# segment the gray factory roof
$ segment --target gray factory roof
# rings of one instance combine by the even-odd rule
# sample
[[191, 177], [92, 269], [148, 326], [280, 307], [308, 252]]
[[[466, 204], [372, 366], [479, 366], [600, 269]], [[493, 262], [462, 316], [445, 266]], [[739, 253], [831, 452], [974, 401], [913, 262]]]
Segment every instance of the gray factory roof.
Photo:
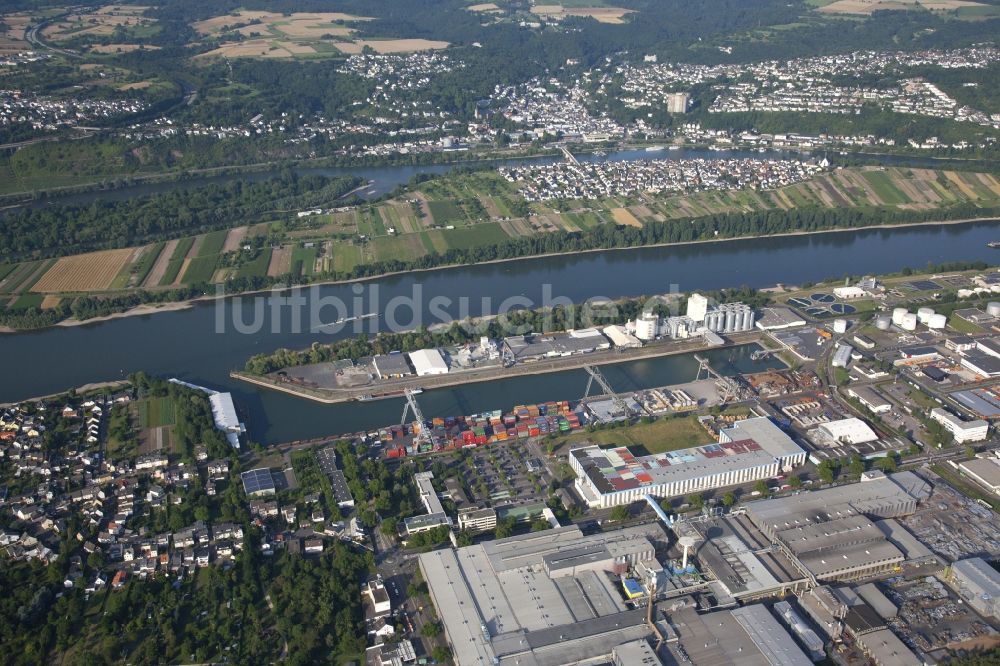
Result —
[[521, 360], [581, 353], [586, 353], [610, 346], [610, 341], [596, 330], [594, 334], [581, 334], [584, 332], [573, 332], [566, 334], [531, 334], [505, 338], [504, 342], [510, 349], [516, 359]]
[[691, 606], [670, 613], [671, 623], [676, 627], [679, 640], [676, 644], [668, 643], [667, 647], [674, 662], [706, 666], [771, 666], [775, 663], [811, 664], [802, 654], [805, 661], [771, 662], [771, 656], [760, 649], [754, 639], [761, 640], [766, 647], [767, 638], [752, 637], [733, 613], [733, 611], [723, 610], [701, 615]]
[[761, 314], [756, 321], [756, 326], [762, 330], [788, 328], [788, 327], [804, 325], [806, 322], [803, 318], [788, 308], [780, 307], [767, 307], [761, 309]]
[[755, 524], [762, 528], [776, 531], [810, 523], [834, 519], [860, 513], [876, 515], [880, 517], [895, 517], [912, 511], [916, 502], [929, 496], [929, 485], [910, 471], [866, 481], [751, 503], [747, 504], [747, 512]]
[[860, 636], [857, 641], [862, 644], [876, 663], [880, 666], [910, 666], [924, 662], [908, 648], [890, 629], [885, 628]]
[[1000, 598], [1000, 574], [982, 558], [977, 557], [956, 561], [952, 566], [953, 573], [968, 590], [975, 596], [988, 595], [993, 598]]
[[615, 659], [615, 663], [625, 666], [657, 666], [663, 664], [650, 644], [646, 639], [640, 639], [619, 645], [614, 648]]
[[[615, 645], [648, 635], [642, 611], [627, 611], [613, 580], [604, 571], [593, 571], [591, 567], [620, 558], [643, 559], [654, 555], [650, 538], [664, 538], [662, 527], [653, 524], [617, 531], [586, 536], [575, 526], [516, 536], [457, 549], [440, 550], [419, 555], [419, 563], [459, 665], [494, 666], [494, 659], [516, 661], [523, 666], [557, 666], [571, 660], [606, 656]], [[548, 572], [578, 565], [585, 565], [579, 573], [551, 578]]]
[[394, 353], [392, 354], [380, 355], [373, 357], [373, 364], [377, 372], [381, 378], [386, 378], [396, 376], [405, 376], [414, 374], [413, 370], [410, 366], [404, 353]]
[[767, 659], [772, 666], [791, 666], [811, 664], [811, 660], [801, 650], [789, 634], [778, 622], [765, 606], [757, 604], [731, 610], [732, 615], [747, 633], [757, 648]]
[[876, 525], [894, 545], [902, 551], [908, 561], [928, 559], [934, 557], [934, 553], [922, 543], [900, 523], [894, 519], [876, 520]]
[[878, 588], [875, 583], [871, 582], [855, 588], [857, 593], [879, 616], [885, 620], [889, 620], [896, 617], [898, 613], [898, 609], [896, 605], [885, 596]]

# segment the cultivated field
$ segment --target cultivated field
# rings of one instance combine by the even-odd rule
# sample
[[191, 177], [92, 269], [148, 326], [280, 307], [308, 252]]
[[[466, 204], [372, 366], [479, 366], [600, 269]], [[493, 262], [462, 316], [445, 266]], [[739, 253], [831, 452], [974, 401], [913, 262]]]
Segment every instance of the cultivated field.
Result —
[[611, 211], [613, 217], [616, 223], [627, 226], [642, 227], [642, 222], [626, 208], [613, 208]]
[[537, 5], [531, 8], [532, 13], [551, 19], [557, 19], [568, 16], [593, 18], [599, 22], [613, 24], [623, 24], [625, 16], [634, 12], [632, 10], [614, 7], [567, 7], [557, 4]]
[[338, 42], [334, 44], [339, 51], [348, 54], [359, 54], [366, 46], [370, 47], [380, 54], [387, 54], [445, 49], [449, 46], [449, 42], [421, 39], [389, 39], [385, 40], [356, 40], [352, 42]]
[[61, 42], [80, 37], [91, 36], [100, 37], [112, 35], [119, 26], [129, 31], [148, 31], [153, 29], [156, 21], [141, 15], [149, 8], [144, 6], [108, 5], [88, 13], [70, 14], [62, 20], [45, 27], [42, 32], [46, 38], [56, 42]]
[[96, 44], [89, 47], [90, 52], [103, 54], [126, 53], [138, 50], [160, 50], [159, 46], [132, 44], [124, 43], [122, 44], [110, 44], [104, 45], [100, 44]]
[[835, 14], [871, 15], [874, 11], [893, 10], [911, 10], [918, 6], [931, 11], [942, 12], [952, 12], [966, 8], [979, 8], [988, 7], [988, 5], [968, 0], [838, 0], [817, 9], [821, 13]]
[[30, 14], [7, 14], [2, 16], [2, 22], [8, 26], [7, 32], [0, 34], [0, 55], [16, 53], [21, 51], [30, 50], [30, 45], [24, 38], [26, 27], [32, 23]]
[[293, 13], [287, 16], [281, 13], [261, 11], [239, 11], [229, 15], [219, 16], [193, 23], [192, 27], [201, 35], [209, 35], [250, 26], [259, 29], [272, 29], [291, 37], [297, 37], [319, 39], [325, 34], [335, 34], [333, 30], [345, 30], [341, 23], [373, 20], [368, 17], [364, 17], [335, 12], [323, 13]]
[[110, 288], [115, 277], [126, 267], [135, 251], [132, 247], [60, 258], [35, 284], [31, 291], [43, 293], [50, 292], [99, 291]]

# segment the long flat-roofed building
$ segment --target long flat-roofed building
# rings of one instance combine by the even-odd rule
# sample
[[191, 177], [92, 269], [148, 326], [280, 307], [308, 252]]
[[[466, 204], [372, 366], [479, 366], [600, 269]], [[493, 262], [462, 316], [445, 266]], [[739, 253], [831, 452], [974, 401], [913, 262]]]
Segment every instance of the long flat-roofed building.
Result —
[[964, 473], [972, 478], [995, 494], [1000, 494], [1000, 460], [992, 458], [975, 458], [971, 460], [958, 463], [960, 469]]
[[460, 666], [528, 665], [533, 666], [559, 666], [589, 659], [609, 659], [614, 647], [650, 635], [643, 608], [629, 609], [618, 589], [617, 575], [642, 562], [654, 562], [654, 543], [667, 539], [658, 523], [586, 536], [574, 525], [460, 548], [437, 550], [419, 555], [419, 566], [440, 617], [456, 663]]
[[955, 562], [951, 567], [951, 579], [963, 597], [981, 614], [993, 618], [1000, 619], [1000, 574], [982, 558], [974, 557]]
[[576, 487], [590, 506], [605, 508], [641, 500], [644, 496], [671, 497], [773, 477], [805, 462], [807, 454], [786, 434], [765, 416], [738, 422], [720, 432], [718, 443], [658, 454], [636, 457], [625, 447], [606, 449], [594, 446], [570, 450], [568, 462], [577, 475]]

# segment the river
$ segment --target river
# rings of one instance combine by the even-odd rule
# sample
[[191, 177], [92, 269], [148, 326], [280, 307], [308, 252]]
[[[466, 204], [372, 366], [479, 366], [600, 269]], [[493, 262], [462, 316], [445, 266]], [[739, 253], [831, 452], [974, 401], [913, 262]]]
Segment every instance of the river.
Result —
[[[308, 305], [322, 298], [363, 299], [358, 311], [388, 313], [394, 299], [422, 291], [421, 322], [430, 324], [431, 297], [449, 299], [448, 316], [458, 317], [463, 296], [472, 316], [496, 310], [501, 301], [513, 296], [541, 304], [546, 291], [576, 303], [595, 296], [616, 297], [669, 292], [672, 284], [682, 291], [747, 285], [758, 287], [816, 281], [833, 276], [885, 272], [950, 260], [997, 260], [997, 251], [986, 248], [986, 242], [1000, 237], [1000, 222], [867, 230], [577, 254], [385, 277], [360, 285], [327, 285], [306, 293]], [[274, 329], [246, 335], [236, 331], [232, 318], [235, 303], [251, 305], [257, 298], [219, 300], [226, 307], [218, 311], [216, 303], [204, 303], [186, 310], [117, 319], [86, 325], [1, 336], [0, 403], [53, 393], [86, 383], [121, 378], [139, 369], [233, 392], [255, 440], [266, 443], [367, 429], [397, 421], [402, 412], [402, 400], [387, 400], [361, 404], [322, 405], [229, 380], [228, 371], [241, 367], [248, 356], [282, 347], [297, 348], [351, 334], [350, 330], [334, 335], [317, 332], [291, 333], [291, 318], [285, 308]], [[427, 415], [448, 415], [507, 408], [523, 402], [579, 398], [585, 382], [582, 370], [541, 377], [520, 378], [423, 393], [420, 399]], [[687, 356], [632, 363], [605, 371], [614, 386], [625, 389], [687, 381], [694, 377], [693, 361]], [[385, 326], [386, 316], [365, 320], [368, 326]], [[324, 311], [321, 323], [336, 319], [331, 311]], [[734, 359], [737, 364], [750, 362], [742, 353]], [[730, 351], [715, 359], [725, 366]], [[482, 296], [492, 300], [484, 310]]]

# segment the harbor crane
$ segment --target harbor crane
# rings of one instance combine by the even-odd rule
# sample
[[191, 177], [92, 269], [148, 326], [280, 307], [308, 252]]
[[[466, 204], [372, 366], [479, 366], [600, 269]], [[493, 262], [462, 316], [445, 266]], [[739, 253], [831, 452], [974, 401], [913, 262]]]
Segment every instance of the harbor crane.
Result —
[[743, 392], [738, 382], [732, 378], [722, 375], [712, 367], [709, 360], [702, 356], [695, 354], [694, 357], [698, 364], [698, 369], [696, 374], [695, 381], [699, 381], [703, 379], [702, 374], [704, 371], [704, 379], [714, 378], [721, 402], [727, 403], [739, 398]]
[[597, 367], [584, 364], [583, 368], [589, 375], [589, 377], [583, 398], [589, 397], [594, 382], [596, 381], [606, 395], [610, 397], [614, 404], [621, 412], [627, 416], [632, 416], [634, 411], [622, 397], [618, 395]]
[[419, 425], [419, 430], [415, 438], [415, 444], [430, 443], [430, 437], [424, 416], [415, 397], [417, 393], [410, 389], [406, 389], [404, 395], [406, 400], [401, 419], [401, 425], [405, 425], [408, 412], [412, 411], [415, 420]]

